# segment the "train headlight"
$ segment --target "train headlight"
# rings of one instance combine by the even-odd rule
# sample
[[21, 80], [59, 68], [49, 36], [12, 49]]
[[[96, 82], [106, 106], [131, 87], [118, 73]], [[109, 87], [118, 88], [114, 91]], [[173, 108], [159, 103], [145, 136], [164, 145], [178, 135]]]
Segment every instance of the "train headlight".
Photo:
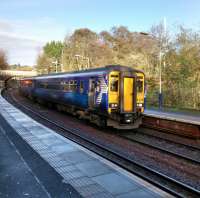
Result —
[[116, 103], [110, 103], [109, 106], [111, 108], [117, 108], [118, 106], [118, 104]]
[[138, 103], [137, 105], [138, 107], [142, 107], [144, 105], [142, 103]]

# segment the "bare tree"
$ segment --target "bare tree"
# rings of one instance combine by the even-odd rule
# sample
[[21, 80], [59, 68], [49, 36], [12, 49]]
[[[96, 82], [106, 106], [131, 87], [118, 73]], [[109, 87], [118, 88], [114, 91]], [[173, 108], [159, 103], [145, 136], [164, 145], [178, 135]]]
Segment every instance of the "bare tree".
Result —
[[8, 69], [8, 66], [6, 54], [3, 50], [0, 50], [0, 68], [1, 70], [5, 70]]
[[48, 57], [43, 53], [44, 54], [40, 54], [37, 59], [37, 62], [36, 69], [39, 74], [47, 74], [55, 71], [52, 70], [55, 68], [52, 68], [52, 61], [54, 60]]

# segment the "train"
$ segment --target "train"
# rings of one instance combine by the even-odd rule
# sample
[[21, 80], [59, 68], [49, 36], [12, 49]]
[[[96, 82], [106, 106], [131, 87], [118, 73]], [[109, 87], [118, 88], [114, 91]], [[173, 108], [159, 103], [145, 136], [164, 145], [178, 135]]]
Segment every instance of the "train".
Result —
[[100, 127], [105, 127], [110, 126], [119, 129], [129, 129], [138, 128], [142, 121], [142, 117], [144, 110], [144, 91], [145, 77], [144, 72], [127, 66], [115, 65], [108, 65], [103, 67], [73, 72], [59, 73], [44, 75], [20, 79], [19, 88], [20, 93], [33, 100], [49, 104], [54, 104], [58, 110], [67, 112], [80, 117], [80, 118], [87, 119], [91, 122], [94, 123]]

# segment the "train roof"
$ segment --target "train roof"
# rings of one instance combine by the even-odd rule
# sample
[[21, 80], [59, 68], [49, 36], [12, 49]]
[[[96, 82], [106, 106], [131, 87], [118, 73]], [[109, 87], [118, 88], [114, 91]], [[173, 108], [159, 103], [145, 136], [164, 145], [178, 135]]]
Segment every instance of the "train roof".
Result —
[[[131, 71], [135, 72], [144, 73], [143, 71], [132, 68], [127, 66], [117, 65], [107, 65], [104, 67], [102, 67], [90, 69], [79, 71], [67, 72], [57, 73], [42, 75], [36, 76], [32, 78], [32, 79], [46, 79], [50, 78], [65, 77], [65, 75], [72, 76], [79, 76], [79, 74], [91, 75], [96, 74], [100, 74], [114, 70], [121, 71]], [[25, 78], [27, 79], [31, 79], [31, 78]]]

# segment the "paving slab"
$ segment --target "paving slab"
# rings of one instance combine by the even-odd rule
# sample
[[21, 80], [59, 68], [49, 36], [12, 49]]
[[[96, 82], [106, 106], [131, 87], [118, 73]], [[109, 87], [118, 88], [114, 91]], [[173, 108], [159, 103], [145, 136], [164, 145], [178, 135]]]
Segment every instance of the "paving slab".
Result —
[[98, 162], [100, 161], [94, 160], [93, 161], [89, 161], [77, 164], [76, 165], [79, 169], [85, 173], [88, 177], [93, 177], [95, 176], [107, 174], [113, 172], [113, 169], [106, 165], [101, 163]]
[[115, 195], [130, 192], [128, 191], [134, 190], [140, 188], [140, 185], [133, 181], [129, 179], [122, 175], [120, 175], [117, 173], [111, 173], [107, 174], [99, 176], [93, 178], [96, 182], [105, 188], [110, 193]]
[[77, 178], [79, 179], [76, 178], [69, 181], [69, 183], [73, 185], [75, 188], [80, 187], [82, 187], [87, 186], [92, 184], [96, 184], [96, 182], [92, 180], [88, 177], [84, 176], [85, 177]]
[[59, 144], [51, 146], [50, 145], [51, 150], [56, 152], [60, 154], [64, 154], [68, 152], [76, 151], [78, 149], [70, 145], [66, 145], [64, 142], [63, 144]]
[[65, 143], [63, 141], [59, 139], [52, 136], [50, 137], [48, 137], [42, 138], [42, 142], [46, 145], [52, 146], [55, 145]]
[[89, 161], [89, 160], [93, 160], [93, 158], [85, 153], [84, 151], [78, 150], [79, 151], [66, 152], [68, 153], [60, 154], [60, 156], [61, 156], [68, 161], [70, 161], [75, 164], [82, 162]]

